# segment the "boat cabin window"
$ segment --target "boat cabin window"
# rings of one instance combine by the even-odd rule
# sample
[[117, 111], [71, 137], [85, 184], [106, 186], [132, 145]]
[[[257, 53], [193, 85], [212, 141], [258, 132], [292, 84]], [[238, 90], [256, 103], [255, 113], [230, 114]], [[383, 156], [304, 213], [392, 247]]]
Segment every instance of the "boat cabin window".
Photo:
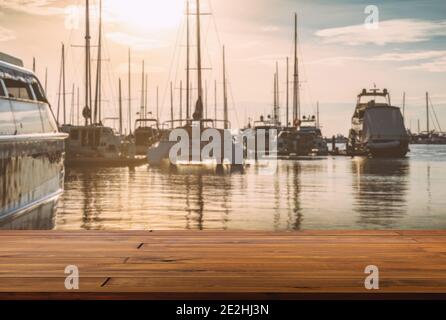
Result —
[[0, 136], [3, 135], [13, 135], [16, 133], [16, 129], [14, 120], [12, 112], [10, 107], [10, 103], [8, 100], [0, 99]]
[[38, 82], [34, 82], [32, 85], [32, 88], [35, 96], [38, 101], [43, 102], [47, 102], [47, 101], [44, 94], [43, 90]]
[[8, 92], [9, 98], [18, 99], [30, 100], [34, 100], [34, 98], [29, 84], [25, 82], [20, 81], [11, 79], [4, 79], [4, 82]]
[[0, 78], [0, 97], [6, 97], [6, 94], [4, 89], [3, 86], [2, 80]]

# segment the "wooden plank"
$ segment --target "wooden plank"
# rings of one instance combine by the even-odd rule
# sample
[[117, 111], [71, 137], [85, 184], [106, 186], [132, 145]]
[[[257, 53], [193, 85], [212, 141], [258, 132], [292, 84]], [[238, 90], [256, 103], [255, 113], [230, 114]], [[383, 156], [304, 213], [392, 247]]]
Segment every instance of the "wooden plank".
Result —
[[74, 231], [70, 232], [54, 231], [0, 231], [0, 292], [7, 297], [36, 293], [35, 297], [58, 294], [62, 297], [80, 297], [64, 289], [65, 267], [70, 264], [77, 265], [80, 273], [80, 293], [94, 294], [98, 297], [126, 293], [149, 294], [145, 297], [179, 297], [183, 294], [223, 294], [232, 297], [242, 294], [243, 298], [276, 297], [294, 296], [298, 294], [350, 293], [363, 294], [369, 293], [364, 288], [364, 268], [372, 263], [380, 268], [380, 293], [411, 293], [446, 294], [446, 231], [302, 231], [296, 232], [184, 231]]

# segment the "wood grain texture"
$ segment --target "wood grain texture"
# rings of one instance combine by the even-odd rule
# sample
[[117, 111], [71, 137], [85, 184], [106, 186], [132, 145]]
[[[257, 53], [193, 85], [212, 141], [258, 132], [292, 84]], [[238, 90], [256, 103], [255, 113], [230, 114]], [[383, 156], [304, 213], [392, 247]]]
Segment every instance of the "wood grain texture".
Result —
[[[0, 298], [12, 299], [21, 298], [89, 298], [146, 298], [150, 299], [227, 298], [261, 299], [265, 298], [362, 297], [423, 297], [427, 296], [446, 297], [446, 231], [307, 231], [282, 233], [245, 231], [199, 231], [110, 232], [88, 231], [63, 232], [57, 231], [1, 231], [0, 236]], [[380, 274], [380, 290], [370, 292], [364, 288], [364, 268], [369, 265], [378, 265]], [[80, 273], [80, 287], [78, 291], [67, 291], [64, 286], [65, 276], [64, 270], [67, 265], [77, 265]]]

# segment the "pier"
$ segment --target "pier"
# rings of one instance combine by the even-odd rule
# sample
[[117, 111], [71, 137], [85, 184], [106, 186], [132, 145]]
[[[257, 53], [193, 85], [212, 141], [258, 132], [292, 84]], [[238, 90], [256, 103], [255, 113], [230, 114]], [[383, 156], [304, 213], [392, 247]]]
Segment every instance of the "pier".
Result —
[[[109, 298], [184, 299], [192, 298], [207, 299], [231, 298], [258, 299], [300, 298], [307, 299], [326, 297], [337, 298], [401, 298], [446, 297], [446, 231], [301, 231], [297, 232], [221, 231], [179, 231], [143, 231], [125, 232], [75, 231], [71, 232], [49, 231], [3, 231], [0, 235], [0, 298], [100, 299]], [[367, 290], [363, 284], [367, 275], [363, 272], [369, 264], [379, 267], [379, 290]], [[75, 265], [79, 271], [79, 290], [65, 290], [65, 268], [69, 265]]]

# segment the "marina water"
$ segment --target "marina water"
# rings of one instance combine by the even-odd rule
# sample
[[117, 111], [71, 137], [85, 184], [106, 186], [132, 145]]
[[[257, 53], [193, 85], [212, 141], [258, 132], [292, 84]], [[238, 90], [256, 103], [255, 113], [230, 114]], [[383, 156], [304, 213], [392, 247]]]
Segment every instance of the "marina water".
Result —
[[337, 157], [310, 158], [290, 161], [280, 160], [276, 175], [263, 175], [256, 165], [250, 165], [242, 172], [218, 174], [198, 168], [187, 170], [152, 168], [146, 165], [134, 168], [66, 168], [65, 192], [56, 204], [40, 210], [38, 218], [29, 215], [18, 225], [2, 227], [9, 228], [75, 230], [178, 230], [186, 229], [241, 230], [271, 230], [342, 229], [446, 229], [446, 172], [444, 168], [446, 160], [446, 145], [412, 145], [410, 155], [404, 159], [376, 159]]

